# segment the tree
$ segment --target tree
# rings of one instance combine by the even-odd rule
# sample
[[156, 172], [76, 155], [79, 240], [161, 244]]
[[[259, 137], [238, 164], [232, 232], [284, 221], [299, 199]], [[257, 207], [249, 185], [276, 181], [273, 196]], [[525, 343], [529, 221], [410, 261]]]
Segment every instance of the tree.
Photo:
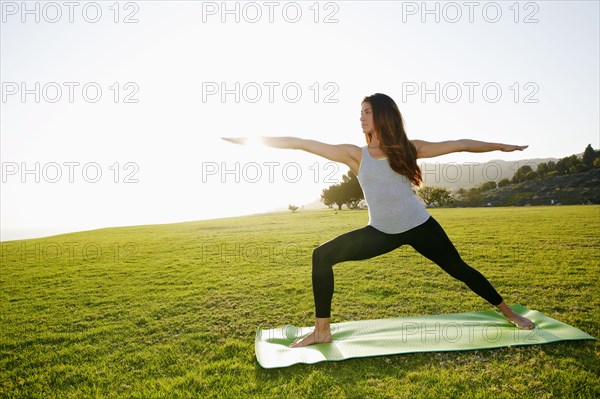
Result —
[[596, 153], [592, 147], [589, 143], [583, 154], [582, 158], [584, 165], [588, 168], [586, 169], [591, 169], [593, 166], [594, 160], [596, 157]]
[[463, 196], [463, 203], [468, 206], [479, 206], [482, 204], [483, 200], [483, 196], [481, 192], [476, 188], [470, 188]]
[[524, 179], [527, 181], [529, 181], [537, 179], [539, 176], [539, 174], [535, 171], [532, 170], [525, 175]]
[[299, 207], [294, 205], [291, 205], [291, 203], [288, 207], [289, 210], [293, 212], [295, 212], [298, 208], [299, 210]]
[[449, 191], [443, 188], [425, 186], [418, 190], [418, 195], [422, 198], [426, 205], [431, 205], [436, 207], [440, 207], [452, 203], [453, 199]]
[[334, 205], [334, 204], [338, 206], [338, 210], [341, 210], [342, 205], [345, 203], [340, 185], [341, 184], [335, 184], [325, 189], [322, 190], [321, 199], [325, 205], [330, 207]]
[[434, 187], [428, 186], [422, 186], [418, 191], [418, 195], [424, 202], [427, 206], [431, 205], [433, 201], [432, 197], [432, 193], [434, 189]]
[[524, 181], [527, 180], [527, 175], [534, 170], [533, 169], [530, 165], [522, 165], [524, 166], [519, 167], [515, 173], [515, 174], [512, 179], [512, 183], [519, 183]]
[[346, 205], [351, 209], [356, 209], [359, 202], [364, 198], [364, 194], [361, 187], [357, 177], [350, 169], [347, 175], [343, 175], [341, 184], [343, 188], [344, 194], [347, 199]]
[[351, 200], [344, 204], [350, 209], [355, 210], [359, 209], [358, 203], [359, 204], [361, 200], [359, 200], [353, 199], [355, 200]]
[[342, 176], [342, 182], [333, 185], [322, 191], [321, 199], [325, 205], [330, 207], [334, 204], [338, 206], [339, 211], [345, 203], [347, 207], [351, 209], [356, 209], [358, 204], [364, 197], [363, 191], [355, 174], [350, 170], [347, 175]]
[[565, 175], [569, 173], [572, 166], [574, 166], [580, 162], [579, 158], [575, 155], [571, 155], [571, 156], [560, 159], [556, 164], [556, 169], [559, 173], [557, 174], [561, 175]]
[[538, 176], [543, 177], [550, 171], [547, 163], [543, 162], [543, 163], [538, 164], [536, 171], [537, 171], [538, 175]]
[[507, 186], [511, 184], [510, 180], [507, 178], [503, 178], [497, 183], [497, 187], [499, 187], [499, 188]]
[[575, 174], [584, 172], [588, 169], [584, 163], [577, 163], [569, 168], [569, 173], [571, 174]]
[[481, 192], [483, 192], [491, 190], [496, 188], [497, 187], [497, 183], [494, 181], [490, 181], [483, 183], [479, 188]]

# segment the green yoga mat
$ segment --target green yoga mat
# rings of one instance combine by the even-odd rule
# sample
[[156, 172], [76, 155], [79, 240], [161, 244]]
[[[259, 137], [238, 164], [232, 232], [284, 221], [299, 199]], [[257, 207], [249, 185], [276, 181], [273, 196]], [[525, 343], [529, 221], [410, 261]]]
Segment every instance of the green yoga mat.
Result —
[[516, 304], [511, 307], [515, 312], [532, 320], [537, 326], [532, 330], [521, 330], [508, 321], [502, 314], [494, 310], [465, 313], [342, 322], [331, 324], [332, 343], [311, 345], [303, 348], [289, 348], [288, 345], [298, 338], [306, 335], [312, 331], [313, 327], [297, 327], [290, 325], [274, 329], [256, 329], [255, 350], [258, 363], [264, 368], [278, 368], [300, 363], [310, 364], [325, 361], [338, 361], [353, 358], [420, 352], [472, 350], [525, 345], [542, 344], [565, 340], [594, 340], [595, 338], [576, 328], [551, 318], [538, 311], [528, 309], [522, 305]]

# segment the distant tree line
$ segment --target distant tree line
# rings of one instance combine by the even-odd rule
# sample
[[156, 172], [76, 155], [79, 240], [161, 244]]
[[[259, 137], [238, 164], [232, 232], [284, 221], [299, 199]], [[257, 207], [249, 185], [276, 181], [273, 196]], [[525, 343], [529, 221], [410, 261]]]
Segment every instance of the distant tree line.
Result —
[[600, 151], [594, 150], [590, 144], [586, 148], [581, 158], [576, 155], [572, 155], [561, 159], [556, 162], [551, 161], [538, 164], [536, 171], [529, 165], [521, 166], [515, 173], [512, 179], [504, 178], [497, 182], [493, 181], [486, 182], [477, 187], [469, 189], [460, 189], [456, 191], [455, 196], [448, 190], [444, 188], [423, 186], [417, 192], [427, 206], [434, 206], [438, 207], [447, 206], [453, 203], [458, 203], [463, 206], [480, 206], [484, 199], [484, 193], [495, 188], [500, 188], [528, 181], [541, 180], [557, 176], [582, 173], [596, 168], [600, 168]]
[[561, 159], [556, 162], [550, 161], [546, 163], [539, 163], [535, 171], [530, 165], [524, 165], [517, 170], [510, 183], [518, 183], [526, 181], [542, 179], [548, 177], [558, 176], [585, 172], [595, 168], [600, 168], [600, 151], [595, 151], [589, 143], [580, 159], [577, 155], [573, 155]]

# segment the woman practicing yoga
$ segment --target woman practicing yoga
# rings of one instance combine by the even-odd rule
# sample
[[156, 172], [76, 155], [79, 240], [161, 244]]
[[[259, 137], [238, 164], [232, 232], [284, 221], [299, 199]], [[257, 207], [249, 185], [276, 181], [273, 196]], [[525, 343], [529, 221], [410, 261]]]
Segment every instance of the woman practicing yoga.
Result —
[[[312, 280], [316, 314], [316, 327], [309, 335], [292, 343], [291, 347], [301, 347], [317, 343], [331, 342], [330, 313], [334, 287], [333, 265], [342, 262], [368, 259], [391, 251], [405, 244], [412, 246], [415, 250], [438, 265], [451, 276], [465, 283], [470, 289], [500, 310], [510, 322], [522, 329], [533, 329], [533, 321], [519, 315], [507, 306], [500, 295], [483, 275], [464, 262], [442, 228], [422, 205], [411, 190], [411, 184], [419, 185], [422, 180], [416, 158], [429, 158], [460, 151], [475, 152], [485, 152], [497, 150], [508, 152], [528, 148], [523, 146], [501, 144], [462, 139], [453, 141], [434, 142], [407, 139], [401, 114], [395, 102], [388, 95], [378, 93], [364, 98], [361, 108], [361, 123], [367, 145], [363, 147], [347, 144], [333, 145], [292, 137], [262, 137], [261, 141], [266, 145], [277, 148], [303, 150], [346, 165], [357, 175], [368, 205], [369, 219], [368, 225], [341, 235], [321, 245], [312, 252]], [[223, 138], [230, 142], [242, 144], [247, 140], [243, 138]]]

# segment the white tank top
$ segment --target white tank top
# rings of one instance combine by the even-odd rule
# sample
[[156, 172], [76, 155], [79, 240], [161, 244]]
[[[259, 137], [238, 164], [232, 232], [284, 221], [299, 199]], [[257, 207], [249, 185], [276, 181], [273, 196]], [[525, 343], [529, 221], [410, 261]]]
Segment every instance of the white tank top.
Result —
[[373, 159], [365, 145], [362, 149], [362, 156], [357, 176], [367, 202], [369, 215], [369, 225], [385, 233], [392, 234], [404, 232], [422, 224], [431, 216], [413, 193], [410, 179], [392, 170], [387, 159]]

